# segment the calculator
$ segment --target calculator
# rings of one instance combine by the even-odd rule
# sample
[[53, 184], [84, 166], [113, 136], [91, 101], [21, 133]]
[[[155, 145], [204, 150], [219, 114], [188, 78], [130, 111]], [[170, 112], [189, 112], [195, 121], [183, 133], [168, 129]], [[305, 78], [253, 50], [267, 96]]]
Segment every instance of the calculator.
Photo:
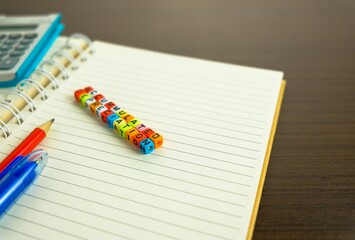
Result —
[[0, 15], [0, 87], [4, 87], [15, 86], [20, 81], [28, 77], [36, 67], [48, 50], [52, 44], [64, 29], [64, 26], [61, 22], [61, 14], [47, 14], [49, 15], [26, 16], [10, 16]]

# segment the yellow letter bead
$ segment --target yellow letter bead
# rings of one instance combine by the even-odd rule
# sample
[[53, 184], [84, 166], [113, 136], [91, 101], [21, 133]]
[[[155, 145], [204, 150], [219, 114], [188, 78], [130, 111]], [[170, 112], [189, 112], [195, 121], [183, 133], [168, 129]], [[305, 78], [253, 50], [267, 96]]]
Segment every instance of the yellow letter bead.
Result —
[[142, 123], [138, 120], [139, 119], [134, 118], [128, 122], [129, 125], [134, 128], [140, 124]]
[[120, 134], [120, 126], [125, 125], [126, 125], [126, 122], [121, 118], [116, 119], [113, 123], [113, 126], [117, 133]]
[[126, 115], [127, 114], [126, 110], [122, 109], [119, 109], [121, 110], [114, 112], [117, 114], [122, 118], [122, 116]]
[[143, 139], [140, 143], [140, 149], [144, 154], [148, 154], [154, 151], [154, 143], [148, 138]]
[[103, 105], [99, 102], [94, 102], [96, 103], [92, 103], [90, 106], [90, 108], [91, 112], [95, 114], [96, 113], [96, 109], [101, 106]]
[[101, 118], [101, 113], [104, 111], [109, 110], [104, 106], [103, 105], [99, 106], [96, 110], [96, 113], [97, 117]]
[[126, 139], [130, 141], [131, 142], [133, 141], [133, 137], [138, 134], [139, 134], [139, 131], [134, 128], [131, 129], [126, 132]]
[[128, 114], [121, 116], [127, 123], [134, 119], [134, 117], [132, 115]]
[[150, 141], [151, 139], [154, 144], [155, 149], [159, 148], [163, 143], [163, 138], [160, 134], [156, 133], [155, 133], [149, 137]]
[[93, 98], [90, 98], [85, 101], [87, 107], [90, 107], [91, 104], [96, 102], [97, 101]]
[[82, 106], [86, 106], [86, 100], [90, 99], [91, 98], [93, 97], [89, 94], [87, 93], [80, 96], [80, 101], [82, 105]]
[[126, 135], [125, 135], [128, 130], [132, 129], [132, 127], [128, 124], [126, 123], [125, 125], [121, 125], [119, 128], [120, 132], [120, 135], [124, 138], [126, 138]]

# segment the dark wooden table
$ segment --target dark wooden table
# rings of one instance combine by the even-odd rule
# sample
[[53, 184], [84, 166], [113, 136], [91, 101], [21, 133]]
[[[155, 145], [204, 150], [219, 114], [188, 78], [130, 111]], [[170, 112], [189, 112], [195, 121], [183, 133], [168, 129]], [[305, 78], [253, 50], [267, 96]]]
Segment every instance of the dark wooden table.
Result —
[[7, 14], [39, 14], [53, 12], [62, 12], [66, 29], [64, 33], [83, 32], [92, 38], [130, 46], [207, 59], [284, 71], [288, 82], [282, 108], [254, 234], [254, 239], [355, 239], [355, 0], [335, 1], [287, 1], [283, 0], [257, 1], [196, 0], [174, 1], [159, 0], [143, 1], [102, 1], [16, 1], [0, 0], [0, 12]]

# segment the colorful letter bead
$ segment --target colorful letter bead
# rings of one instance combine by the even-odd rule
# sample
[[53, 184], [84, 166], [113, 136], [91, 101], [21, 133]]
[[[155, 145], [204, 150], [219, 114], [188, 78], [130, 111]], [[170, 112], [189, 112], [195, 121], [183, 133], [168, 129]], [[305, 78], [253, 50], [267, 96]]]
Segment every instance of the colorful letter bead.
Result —
[[143, 132], [147, 127], [143, 124], [139, 124], [139, 125], [135, 127], [139, 132]]
[[113, 114], [108, 116], [107, 118], [107, 122], [110, 127], [113, 128], [114, 121], [120, 118], [117, 114], [113, 113]]
[[100, 93], [96, 90], [94, 90], [88, 93], [91, 94], [93, 97], [99, 94]]
[[125, 125], [121, 125], [119, 128], [120, 130], [120, 134], [123, 138], [127, 138], [126, 137], [125, 133], [130, 129], [131, 129], [131, 126], [130, 125], [126, 123]]
[[74, 93], [75, 99], [80, 102], [80, 96], [86, 93], [84, 90], [80, 89], [78, 91], [77, 89]]
[[120, 126], [125, 125], [126, 125], [126, 122], [121, 118], [118, 119], [113, 122], [113, 124], [114, 128], [119, 135], [120, 133]]
[[148, 128], [146, 128], [143, 132], [142, 130], [142, 134], [143, 134], [148, 138], [155, 133], [152, 129]]
[[132, 128], [126, 132], [126, 139], [130, 141], [131, 142], [133, 141], [133, 137], [138, 134], [139, 134], [139, 131], [134, 128]]
[[122, 116], [126, 115], [128, 113], [123, 109], [119, 109], [121, 110], [114, 112], [117, 114], [122, 118]]
[[123, 118], [127, 123], [134, 119], [134, 117], [132, 115], [128, 114], [124, 115], [120, 117]]
[[120, 107], [116, 105], [117, 106], [112, 107], [111, 110], [116, 113], [121, 109]]
[[107, 119], [110, 115], [114, 115], [118, 116], [116, 114], [109, 110], [104, 110], [106, 111], [101, 112], [101, 116], [102, 122], [103, 120], [106, 124], [107, 123]]
[[89, 93], [94, 90], [91, 86], [87, 86], [89, 87], [85, 87], [84, 90], [86, 93]]
[[94, 102], [96, 103], [92, 103], [90, 106], [90, 109], [92, 113], [96, 113], [96, 109], [101, 106], [102, 106], [102, 104], [98, 102]]
[[96, 113], [97, 117], [101, 118], [101, 113], [105, 111], [105, 110], [109, 110], [104, 106], [103, 105], [99, 106], [96, 110]]
[[96, 100], [94, 98], [90, 98], [86, 100], [85, 103], [87, 107], [90, 107], [91, 104], [96, 102]]
[[82, 105], [82, 106], [86, 106], [86, 100], [90, 99], [91, 98], [93, 97], [89, 94], [87, 93], [84, 94], [80, 96], [80, 101]]
[[101, 119], [101, 120], [109, 125], [109, 127], [114, 128], [117, 133], [132, 143], [141, 150], [141, 153], [148, 154], [154, 151], [154, 149], [159, 148], [163, 143], [163, 137], [152, 129], [144, 125], [142, 122], [113, 102], [106, 98], [96, 90], [90, 86], [88, 86], [83, 89], [79, 89], [74, 92], [74, 96], [77, 101], [81, 103], [81, 105], [86, 106], [94, 114]]
[[138, 120], [139, 119], [134, 118], [128, 122], [129, 125], [134, 128], [140, 124], [142, 123]]
[[96, 94], [98, 95], [93, 96], [96, 101], [98, 101], [103, 98], [105, 97], [101, 94]]
[[142, 134], [140, 133], [136, 135], [135, 135], [132, 140], [133, 140], [133, 144], [137, 147], [140, 148], [140, 142], [145, 139], [147, 138]]
[[155, 147], [154, 149], [154, 143], [148, 138], [143, 139], [140, 143], [140, 147], [141, 151], [145, 154], [148, 154], [154, 151]]
[[149, 138], [154, 144], [155, 149], [159, 148], [163, 143], [163, 138], [160, 134], [156, 133], [152, 134]]
[[110, 100], [106, 98], [103, 98], [98, 101], [100, 102], [104, 105], [112, 101], [110, 101]]
[[[104, 105], [110, 110], [112, 110], [110, 109], [116, 106], [115, 103], [110, 101], [111, 102], [109, 102], [105, 104]], [[117, 112], [115, 111], [113, 110], [113, 112]]]

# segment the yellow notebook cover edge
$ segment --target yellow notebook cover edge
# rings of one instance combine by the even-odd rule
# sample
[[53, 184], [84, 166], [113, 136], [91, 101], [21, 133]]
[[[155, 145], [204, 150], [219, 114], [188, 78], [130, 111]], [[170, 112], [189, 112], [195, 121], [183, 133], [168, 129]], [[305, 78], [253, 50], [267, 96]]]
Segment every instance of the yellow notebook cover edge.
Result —
[[267, 148], [266, 153], [260, 178], [255, 201], [252, 213], [248, 231], [246, 239], [250, 240], [252, 238], [258, 211], [262, 193], [263, 188], [267, 171], [269, 161], [271, 153], [273, 142], [276, 131], [278, 120], [283, 98], [286, 85], [286, 81], [284, 79], [281, 84], [280, 89], [279, 95], [275, 111], [275, 113], [271, 130]]

